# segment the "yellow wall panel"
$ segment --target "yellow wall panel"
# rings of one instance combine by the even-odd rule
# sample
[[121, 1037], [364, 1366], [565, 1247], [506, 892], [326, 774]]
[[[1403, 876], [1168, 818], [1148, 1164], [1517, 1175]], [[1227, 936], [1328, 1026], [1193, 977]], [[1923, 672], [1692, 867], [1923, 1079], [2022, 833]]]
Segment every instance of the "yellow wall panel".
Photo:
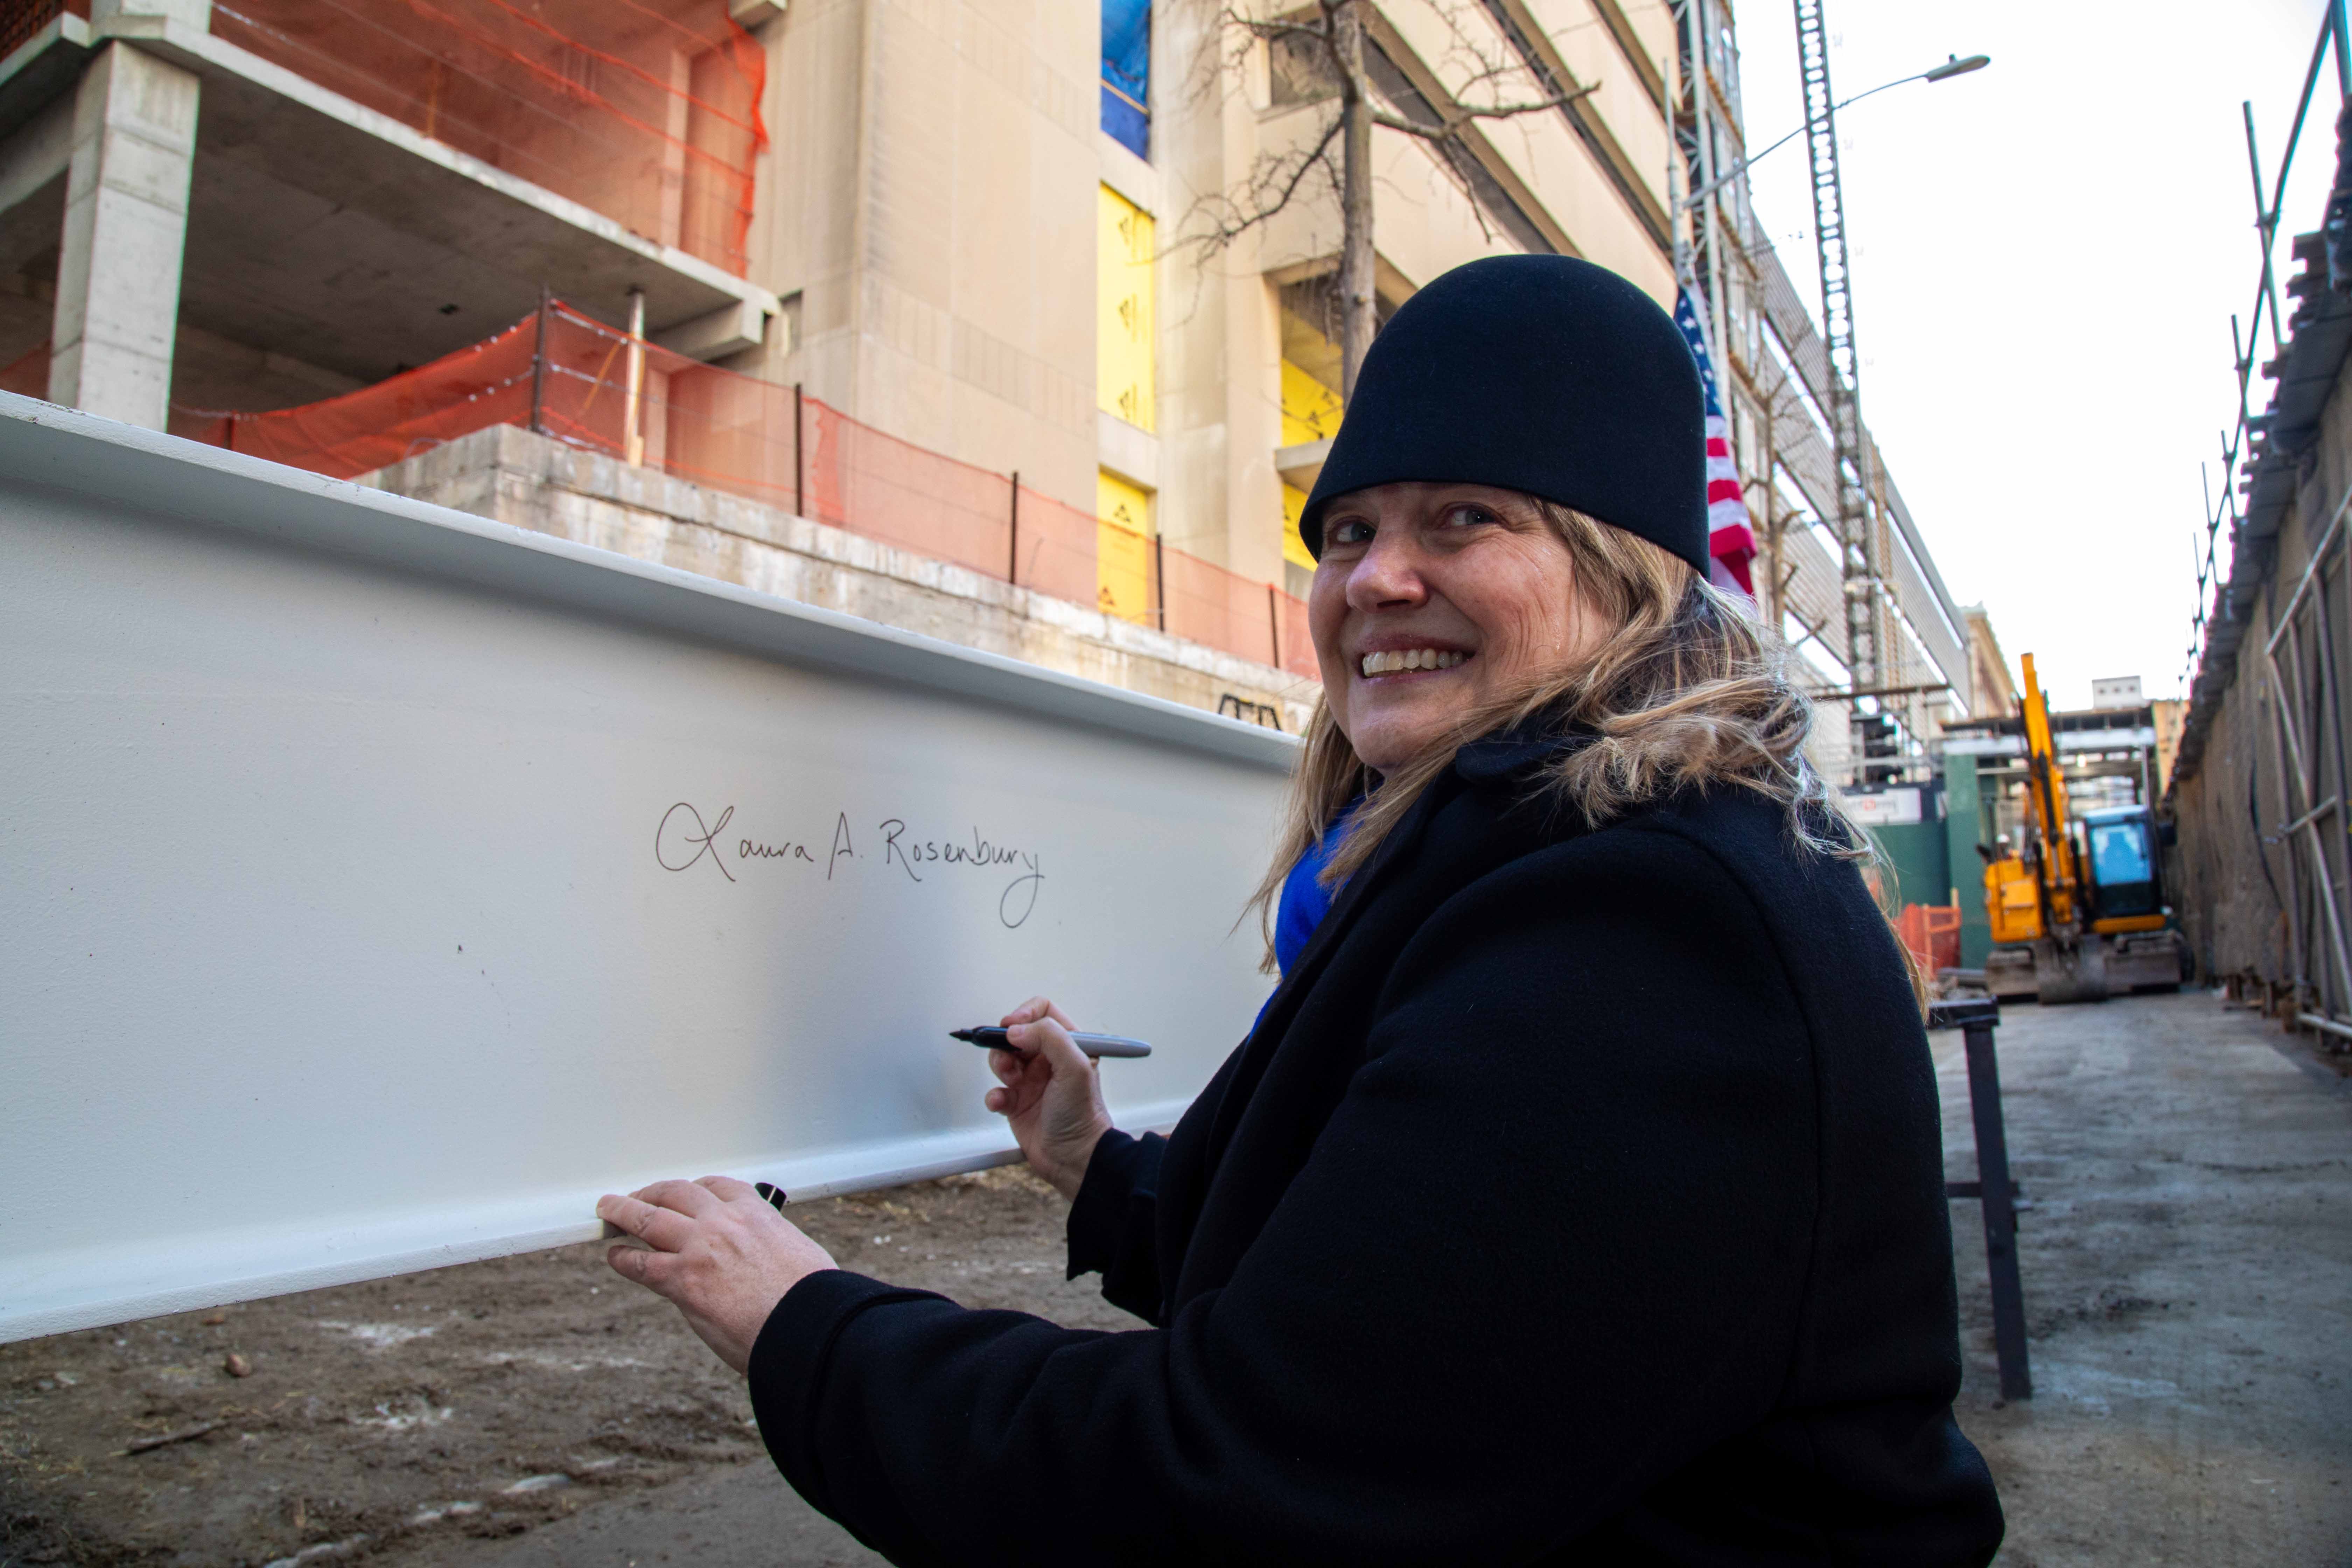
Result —
[[1156, 243], [1154, 219], [1105, 185], [1098, 190], [1097, 402], [1100, 409], [1148, 432], [1155, 429], [1154, 387], [1153, 255]]
[[1151, 494], [1108, 472], [1098, 470], [1098, 606], [1104, 613], [1142, 625], [1154, 622]]
[[1300, 526], [1304, 508], [1308, 499], [1308, 493], [1285, 482], [1282, 488], [1285, 520], [1283, 551], [1285, 560], [1312, 572], [1317, 563], [1304, 543]]
[[1293, 446], [1321, 440], [1337, 435], [1343, 407], [1339, 394], [1286, 358], [1281, 363], [1283, 445]]

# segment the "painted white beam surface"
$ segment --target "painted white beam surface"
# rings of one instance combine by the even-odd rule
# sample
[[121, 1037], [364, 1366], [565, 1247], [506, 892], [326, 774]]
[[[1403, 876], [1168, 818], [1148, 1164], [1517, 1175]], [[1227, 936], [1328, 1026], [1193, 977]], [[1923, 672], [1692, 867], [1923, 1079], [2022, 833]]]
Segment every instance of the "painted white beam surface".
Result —
[[741, 1173], [808, 1197], [998, 1162], [1009, 1141], [981, 1107], [986, 1059], [944, 1034], [1044, 990], [1087, 1024], [1153, 1040], [1152, 1059], [1106, 1065], [1105, 1084], [1123, 1125], [1171, 1121], [1244, 1032], [1268, 985], [1234, 914], [1261, 869], [1293, 741], [1267, 731], [445, 510], [0, 394], [0, 1328], [5, 1341], [593, 1237], [593, 1197], [666, 1174]]

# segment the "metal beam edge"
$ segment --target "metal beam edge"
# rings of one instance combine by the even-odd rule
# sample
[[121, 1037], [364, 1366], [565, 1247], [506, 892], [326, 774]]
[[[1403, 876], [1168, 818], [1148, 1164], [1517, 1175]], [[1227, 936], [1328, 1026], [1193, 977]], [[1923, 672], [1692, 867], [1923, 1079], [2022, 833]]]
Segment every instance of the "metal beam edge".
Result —
[[241, 531], [285, 545], [355, 557], [652, 626], [773, 659], [811, 663], [893, 683], [924, 688], [1277, 770], [1289, 769], [1300, 743], [1297, 738], [1179, 704], [627, 556], [10, 394], [0, 394], [0, 508], [13, 491], [71, 491], [185, 525]]

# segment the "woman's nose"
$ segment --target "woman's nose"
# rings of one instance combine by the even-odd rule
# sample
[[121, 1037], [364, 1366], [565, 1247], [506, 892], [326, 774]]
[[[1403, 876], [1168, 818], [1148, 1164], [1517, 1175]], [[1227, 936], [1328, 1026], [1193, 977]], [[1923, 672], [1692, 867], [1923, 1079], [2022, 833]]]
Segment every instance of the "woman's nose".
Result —
[[1428, 593], [1422, 573], [1419, 553], [1410, 538], [1383, 530], [1349, 573], [1347, 598], [1351, 608], [1363, 611], [1411, 606], [1425, 600]]

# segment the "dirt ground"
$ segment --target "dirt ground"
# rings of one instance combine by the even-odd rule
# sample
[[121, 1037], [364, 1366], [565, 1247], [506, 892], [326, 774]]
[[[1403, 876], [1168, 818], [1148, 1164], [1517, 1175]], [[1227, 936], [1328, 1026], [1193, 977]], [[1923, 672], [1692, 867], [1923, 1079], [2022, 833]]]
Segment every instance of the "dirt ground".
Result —
[[[611, 1276], [595, 1247], [577, 1247], [0, 1348], [0, 1563], [272, 1564], [366, 1561], [372, 1568], [868, 1567], [879, 1561], [801, 1504], [765, 1462], [742, 1391], [661, 1302]], [[2012, 1165], [2033, 1204], [2020, 1234], [2036, 1397], [1999, 1400], [1977, 1205], [1952, 1205], [1967, 1372], [1958, 1415], [1994, 1468], [2010, 1521], [2005, 1568], [2352, 1565], [2352, 1083], [2258, 1017], [2189, 994], [2007, 1014], [1998, 1035]], [[1062, 1202], [1016, 1167], [793, 1210], [846, 1267], [1080, 1327], [1134, 1327], [1083, 1281], [1062, 1279]], [[1950, 1173], [1974, 1173], [1965, 1079], [1956, 1035], [1936, 1037]], [[131, 1454], [131, 1445], [201, 1428], [199, 1435]]]
[[[1952, 1205], [1967, 1373], [1958, 1416], [1991, 1464], [2009, 1521], [2002, 1568], [2169, 1564], [2198, 1568], [2346, 1568], [2352, 1563], [2352, 1089], [2343, 1055], [2319, 1052], [2254, 1014], [2192, 994], [2126, 998], [2091, 1006], [2007, 1008], [1997, 1036], [2011, 1168], [2033, 1206], [2021, 1217], [2019, 1245], [2035, 1396], [2009, 1404], [1999, 1399], [1980, 1218], [1973, 1202]], [[1949, 1171], [1974, 1173], [1966, 1080], [1957, 1034], [1936, 1037]]]
[[[0, 1347], [0, 1568], [21, 1563], [242, 1565], [284, 1562], [440, 1563], [629, 1494], [765, 1461], [742, 1387], [659, 1300], [614, 1276], [593, 1244]], [[1086, 1286], [1064, 1281], [1063, 1202], [1023, 1166], [794, 1207], [792, 1215], [845, 1267], [949, 1293], [969, 1305], [1033, 1310], [1077, 1326], [1135, 1327]], [[197, 1435], [131, 1453], [133, 1445], [202, 1429]], [[240, 1378], [226, 1369], [233, 1354], [251, 1368]]]

